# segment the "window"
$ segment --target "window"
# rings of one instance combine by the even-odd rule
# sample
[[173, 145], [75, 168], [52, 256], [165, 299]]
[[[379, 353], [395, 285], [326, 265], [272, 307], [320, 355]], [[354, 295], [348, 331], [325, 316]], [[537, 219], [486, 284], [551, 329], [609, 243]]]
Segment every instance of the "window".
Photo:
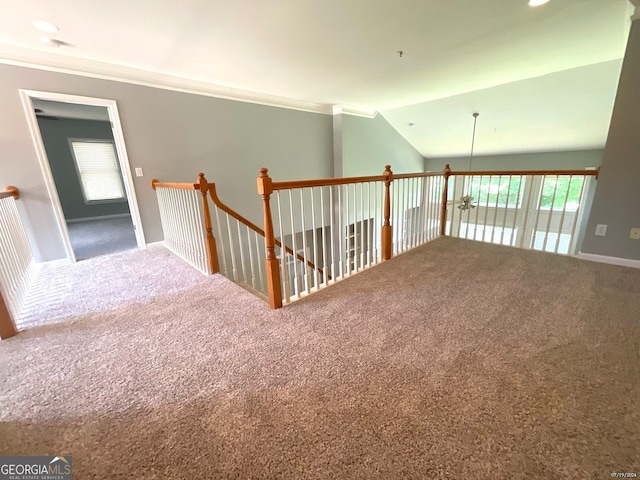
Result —
[[[513, 208], [521, 206], [524, 193], [525, 179], [519, 175], [491, 175], [469, 176], [457, 177], [453, 187], [448, 189], [448, 202], [454, 201], [454, 196], [460, 197], [466, 195], [473, 197], [473, 204], [480, 206], [506, 208]], [[457, 193], [453, 193], [455, 189]]]
[[97, 203], [125, 201], [125, 193], [119, 169], [118, 162], [113, 142], [97, 140], [70, 140], [71, 148], [81, 185], [85, 203]]
[[565, 209], [569, 211], [576, 211], [580, 203], [582, 190], [583, 190], [584, 177], [562, 176], [549, 177], [545, 177], [541, 192], [540, 205], [543, 209]]
[[471, 178], [470, 195], [476, 197], [475, 200], [478, 205], [483, 205], [514, 208], [521, 205], [524, 183], [521, 176], [506, 176], [474, 176]]

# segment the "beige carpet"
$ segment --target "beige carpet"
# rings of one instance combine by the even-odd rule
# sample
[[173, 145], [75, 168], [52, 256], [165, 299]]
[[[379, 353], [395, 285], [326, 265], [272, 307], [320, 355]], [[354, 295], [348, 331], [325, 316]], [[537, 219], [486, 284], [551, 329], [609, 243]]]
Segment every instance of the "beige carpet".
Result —
[[[87, 270], [95, 287], [113, 293], [153, 274], [158, 282], [169, 281], [167, 291], [146, 287], [150, 294], [106, 303], [103, 294], [59, 303], [55, 312], [69, 312], [70, 321], [30, 329], [0, 344], [0, 454], [73, 454], [74, 478], [181, 479], [231, 478], [344, 479], [446, 478], [453, 479], [611, 479], [611, 472], [640, 472], [640, 334], [640, 271], [546, 254], [443, 237], [279, 311], [269, 311], [264, 303], [220, 277], [195, 276], [178, 260], [158, 252], [126, 252], [118, 257], [127, 262], [126, 275], [119, 268]], [[153, 272], [164, 263], [167, 280]], [[92, 302], [103, 305], [106, 311], [96, 312]]]

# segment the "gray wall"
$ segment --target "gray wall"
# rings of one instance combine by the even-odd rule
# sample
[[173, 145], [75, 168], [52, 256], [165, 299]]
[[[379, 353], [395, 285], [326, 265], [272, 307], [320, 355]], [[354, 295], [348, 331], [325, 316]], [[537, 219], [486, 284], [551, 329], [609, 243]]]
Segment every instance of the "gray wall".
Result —
[[38, 120], [43, 141], [58, 194], [66, 220], [130, 213], [127, 201], [96, 204], [85, 204], [80, 181], [69, 142], [70, 138], [109, 140], [113, 141], [111, 127], [109, 122], [87, 120], [65, 119], [61, 118], [56, 120], [43, 117]]
[[131, 168], [140, 167], [144, 169], [144, 177], [133, 177], [147, 243], [163, 240], [155, 192], [149, 186], [151, 178], [169, 181], [195, 181], [199, 171], [205, 172], [209, 181], [216, 182], [221, 199], [257, 223], [262, 221], [260, 199], [256, 192], [256, 180], [260, 166], [268, 167], [272, 176], [278, 180], [331, 176], [333, 168], [332, 116], [238, 102], [111, 81], [0, 64], [0, 186], [11, 184], [19, 187], [23, 195], [19, 203], [38, 260], [47, 261], [65, 257], [64, 250], [53, 216], [53, 212], [39, 165], [20, 98], [19, 88], [110, 99], [117, 101]]
[[[630, 228], [640, 227], [640, 143], [640, 19], [636, 19], [632, 24], [626, 52], [623, 64], [608, 137], [604, 153], [600, 176], [582, 250], [585, 253], [640, 260], [640, 241], [629, 239]], [[603, 237], [595, 237], [596, 224], [608, 224], [607, 235]]]
[[411, 173], [424, 171], [424, 159], [421, 154], [402, 137], [387, 121], [382, 115], [378, 114], [374, 119], [355, 116], [342, 115], [342, 172], [336, 171], [336, 176], [346, 176], [379, 175], [384, 171], [384, 166], [390, 164], [394, 173]]
[[[474, 156], [472, 163], [472, 170], [520, 170], [529, 169], [533, 170], [554, 169], [581, 169], [600, 166], [602, 160], [603, 150], [583, 150], [581, 151], [551, 152], [545, 152], [525, 154], [498, 155], [488, 156]], [[469, 157], [464, 157], [429, 159], [425, 159], [425, 167], [427, 171], [442, 171], [445, 165], [449, 164], [452, 170], [461, 171], [469, 170]]]

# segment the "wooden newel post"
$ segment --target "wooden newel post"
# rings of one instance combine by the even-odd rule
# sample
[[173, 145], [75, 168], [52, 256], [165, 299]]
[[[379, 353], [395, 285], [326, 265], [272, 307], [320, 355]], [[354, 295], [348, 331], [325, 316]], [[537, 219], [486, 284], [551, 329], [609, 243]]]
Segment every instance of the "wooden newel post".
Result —
[[[6, 339], [12, 337], [18, 333], [15, 323], [8, 309], [1, 291], [0, 292], [0, 339]], [[11, 186], [7, 186], [4, 191], [11, 193], [15, 200], [19, 198], [19, 190], [15, 187]]]
[[216, 243], [212, 231], [212, 226], [209, 205], [207, 196], [209, 191], [209, 186], [204, 174], [205, 173], [199, 173], [197, 182], [200, 187], [200, 192], [202, 196], [203, 206], [203, 215], [205, 224], [206, 234], [205, 245], [206, 249], [208, 270], [210, 274], [214, 274], [220, 272]]
[[271, 309], [282, 308], [282, 295], [279, 265], [275, 252], [275, 241], [272, 217], [270, 206], [270, 196], [273, 191], [272, 180], [269, 176], [267, 168], [261, 168], [257, 183], [258, 194], [262, 196], [263, 202], [263, 210], [266, 254], [266, 258], [265, 262], [269, 302]]
[[393, 180], [393, 174], [390, 165], [386, 165], [385, 170], [383, 174], [385, 178], [384, 182], [385, 184], [384, 213], [383, 211], [384, 221], [382, 228], [381, 244], [382, 252], [382, 260], [389, 260], [392, 256], [392, 227], [390, 223], [391, 202], [390, 197], [390, 185]]
[[11, 193], [15, 200], [19, 199], [20, 195], [19, 190], [17, 187], [11, 186], [7, 186], [5, 189], [6, 191]]
[[448, 190], [449, 178], [451, 175], [451, 169], [449, 164], [446, 164], [444, 171], [444, 184], [442, 196], [442, 200], [440, 220], [440, 234], [441, 236], [445, 235], [446, 227], [447, 208], [448, 194]]
[[9, 312], [6, 304], [3, 297], [2, 292], [0, 292], [0, 339], [6, 339], [16, 335], [18, 332], [15, 324]]

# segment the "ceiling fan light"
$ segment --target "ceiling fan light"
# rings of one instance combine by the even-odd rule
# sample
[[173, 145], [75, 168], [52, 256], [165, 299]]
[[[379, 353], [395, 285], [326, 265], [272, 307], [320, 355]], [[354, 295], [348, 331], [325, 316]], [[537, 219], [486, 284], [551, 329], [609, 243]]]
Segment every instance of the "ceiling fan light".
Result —
[[549, 2], [551, 0], [529, 0], [528, 5], [531, 7], [535, 7], [543, 5]]
[[55, 33], [59, 31], [59, 28], [55, 25], [49, 22], [41, 20], [36, 20], [32, 22], [32, 25], [39, 30], [49, 33]]

